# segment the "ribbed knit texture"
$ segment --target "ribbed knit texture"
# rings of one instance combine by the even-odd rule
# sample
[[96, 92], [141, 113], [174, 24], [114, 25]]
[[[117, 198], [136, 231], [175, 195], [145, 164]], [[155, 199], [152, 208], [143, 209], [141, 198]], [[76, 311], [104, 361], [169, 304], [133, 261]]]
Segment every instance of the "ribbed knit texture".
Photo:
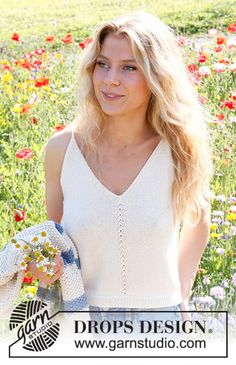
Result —
[[167, 142], [162, 139], [149, 158], [139, 173], [125, 192], [118, 196], [107, 189], [92, 172], [80, 150], [73, 134], [66, 151], [61, 172], [61, 183], [64, 199], [63, 215], [61, 224], [76, 246], [80, 255], [81, 265], [81, 273], [89, 304], [94, 306], [107, 307], [126, 307], [137, 308], [164, 307], [178, 304], [182, 301], [177, 261], [179, 240], [179, 221], [174, 225], [173, 208], [170, 194], [170, 190], [174, 177], [173, 164], [170, 147]]

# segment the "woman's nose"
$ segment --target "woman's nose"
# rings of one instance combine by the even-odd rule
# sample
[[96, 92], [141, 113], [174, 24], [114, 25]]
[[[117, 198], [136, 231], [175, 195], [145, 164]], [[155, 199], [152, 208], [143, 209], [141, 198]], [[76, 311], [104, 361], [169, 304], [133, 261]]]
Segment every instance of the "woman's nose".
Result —
[[119, 85], [120, 83], [120, 81], [117, 73], [114, 69], [110, 69], [106, 75], [106, 77], [104, 79], [104, 83], [108, 85], [113, 84]]

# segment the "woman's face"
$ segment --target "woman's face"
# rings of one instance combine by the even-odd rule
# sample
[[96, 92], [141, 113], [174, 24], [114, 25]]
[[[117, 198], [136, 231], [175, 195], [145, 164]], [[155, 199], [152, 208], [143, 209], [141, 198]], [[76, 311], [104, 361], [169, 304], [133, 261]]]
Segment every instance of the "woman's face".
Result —
[[[133, 117], [142, 113], [146, 114], [146, 110], [151, 93], [148, 87], [144, 76], [135, 61], [129, 41], [125, 37], [109, 34], [106, 37], [101, 48], [101, 52], [97, 58], [96, 64], [93, 73], [93, 84], [96, 97], [104, 113], [112, 116], [121, 115], [130, 115]], [[111, 94], [111, 96], [105, 96], [103, 92]], [[113, 94], [119, 95], [112, 98], [112, 94]]]

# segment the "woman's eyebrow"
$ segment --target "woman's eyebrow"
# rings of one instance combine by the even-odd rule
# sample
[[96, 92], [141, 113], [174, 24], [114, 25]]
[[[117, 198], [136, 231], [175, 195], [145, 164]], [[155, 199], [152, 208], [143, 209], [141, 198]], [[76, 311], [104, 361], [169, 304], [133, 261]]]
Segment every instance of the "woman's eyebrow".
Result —
[[[132, 62], [136, 63], [136, 60], [134, 59], [127, 59], [125, 60], [120, 60], [120, 62]], [[101, 54], [100, 54], [97, 56], [108, 60], [109, 60], [109, 58]]]

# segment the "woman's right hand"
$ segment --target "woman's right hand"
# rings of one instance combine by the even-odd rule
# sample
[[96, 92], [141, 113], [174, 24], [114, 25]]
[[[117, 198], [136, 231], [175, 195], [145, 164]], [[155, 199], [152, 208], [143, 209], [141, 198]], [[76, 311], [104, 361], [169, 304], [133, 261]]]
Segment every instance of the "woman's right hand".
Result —
[[62, 276], [62, 275], [64, 271], [64, 262], [59, 252], [55, 257], [54, 260], [55, 265], [51, 266], [53, 267], [54, 275], [50, 278], [47, 277], [45, 273], [40, 271], [37, 267], [35, 262], [29, 262], [28, 265], [27, 270], [31, 272], [36, 279], [39, 279], [40, 282], [44, 284], [49, 285], [53, 283]]

